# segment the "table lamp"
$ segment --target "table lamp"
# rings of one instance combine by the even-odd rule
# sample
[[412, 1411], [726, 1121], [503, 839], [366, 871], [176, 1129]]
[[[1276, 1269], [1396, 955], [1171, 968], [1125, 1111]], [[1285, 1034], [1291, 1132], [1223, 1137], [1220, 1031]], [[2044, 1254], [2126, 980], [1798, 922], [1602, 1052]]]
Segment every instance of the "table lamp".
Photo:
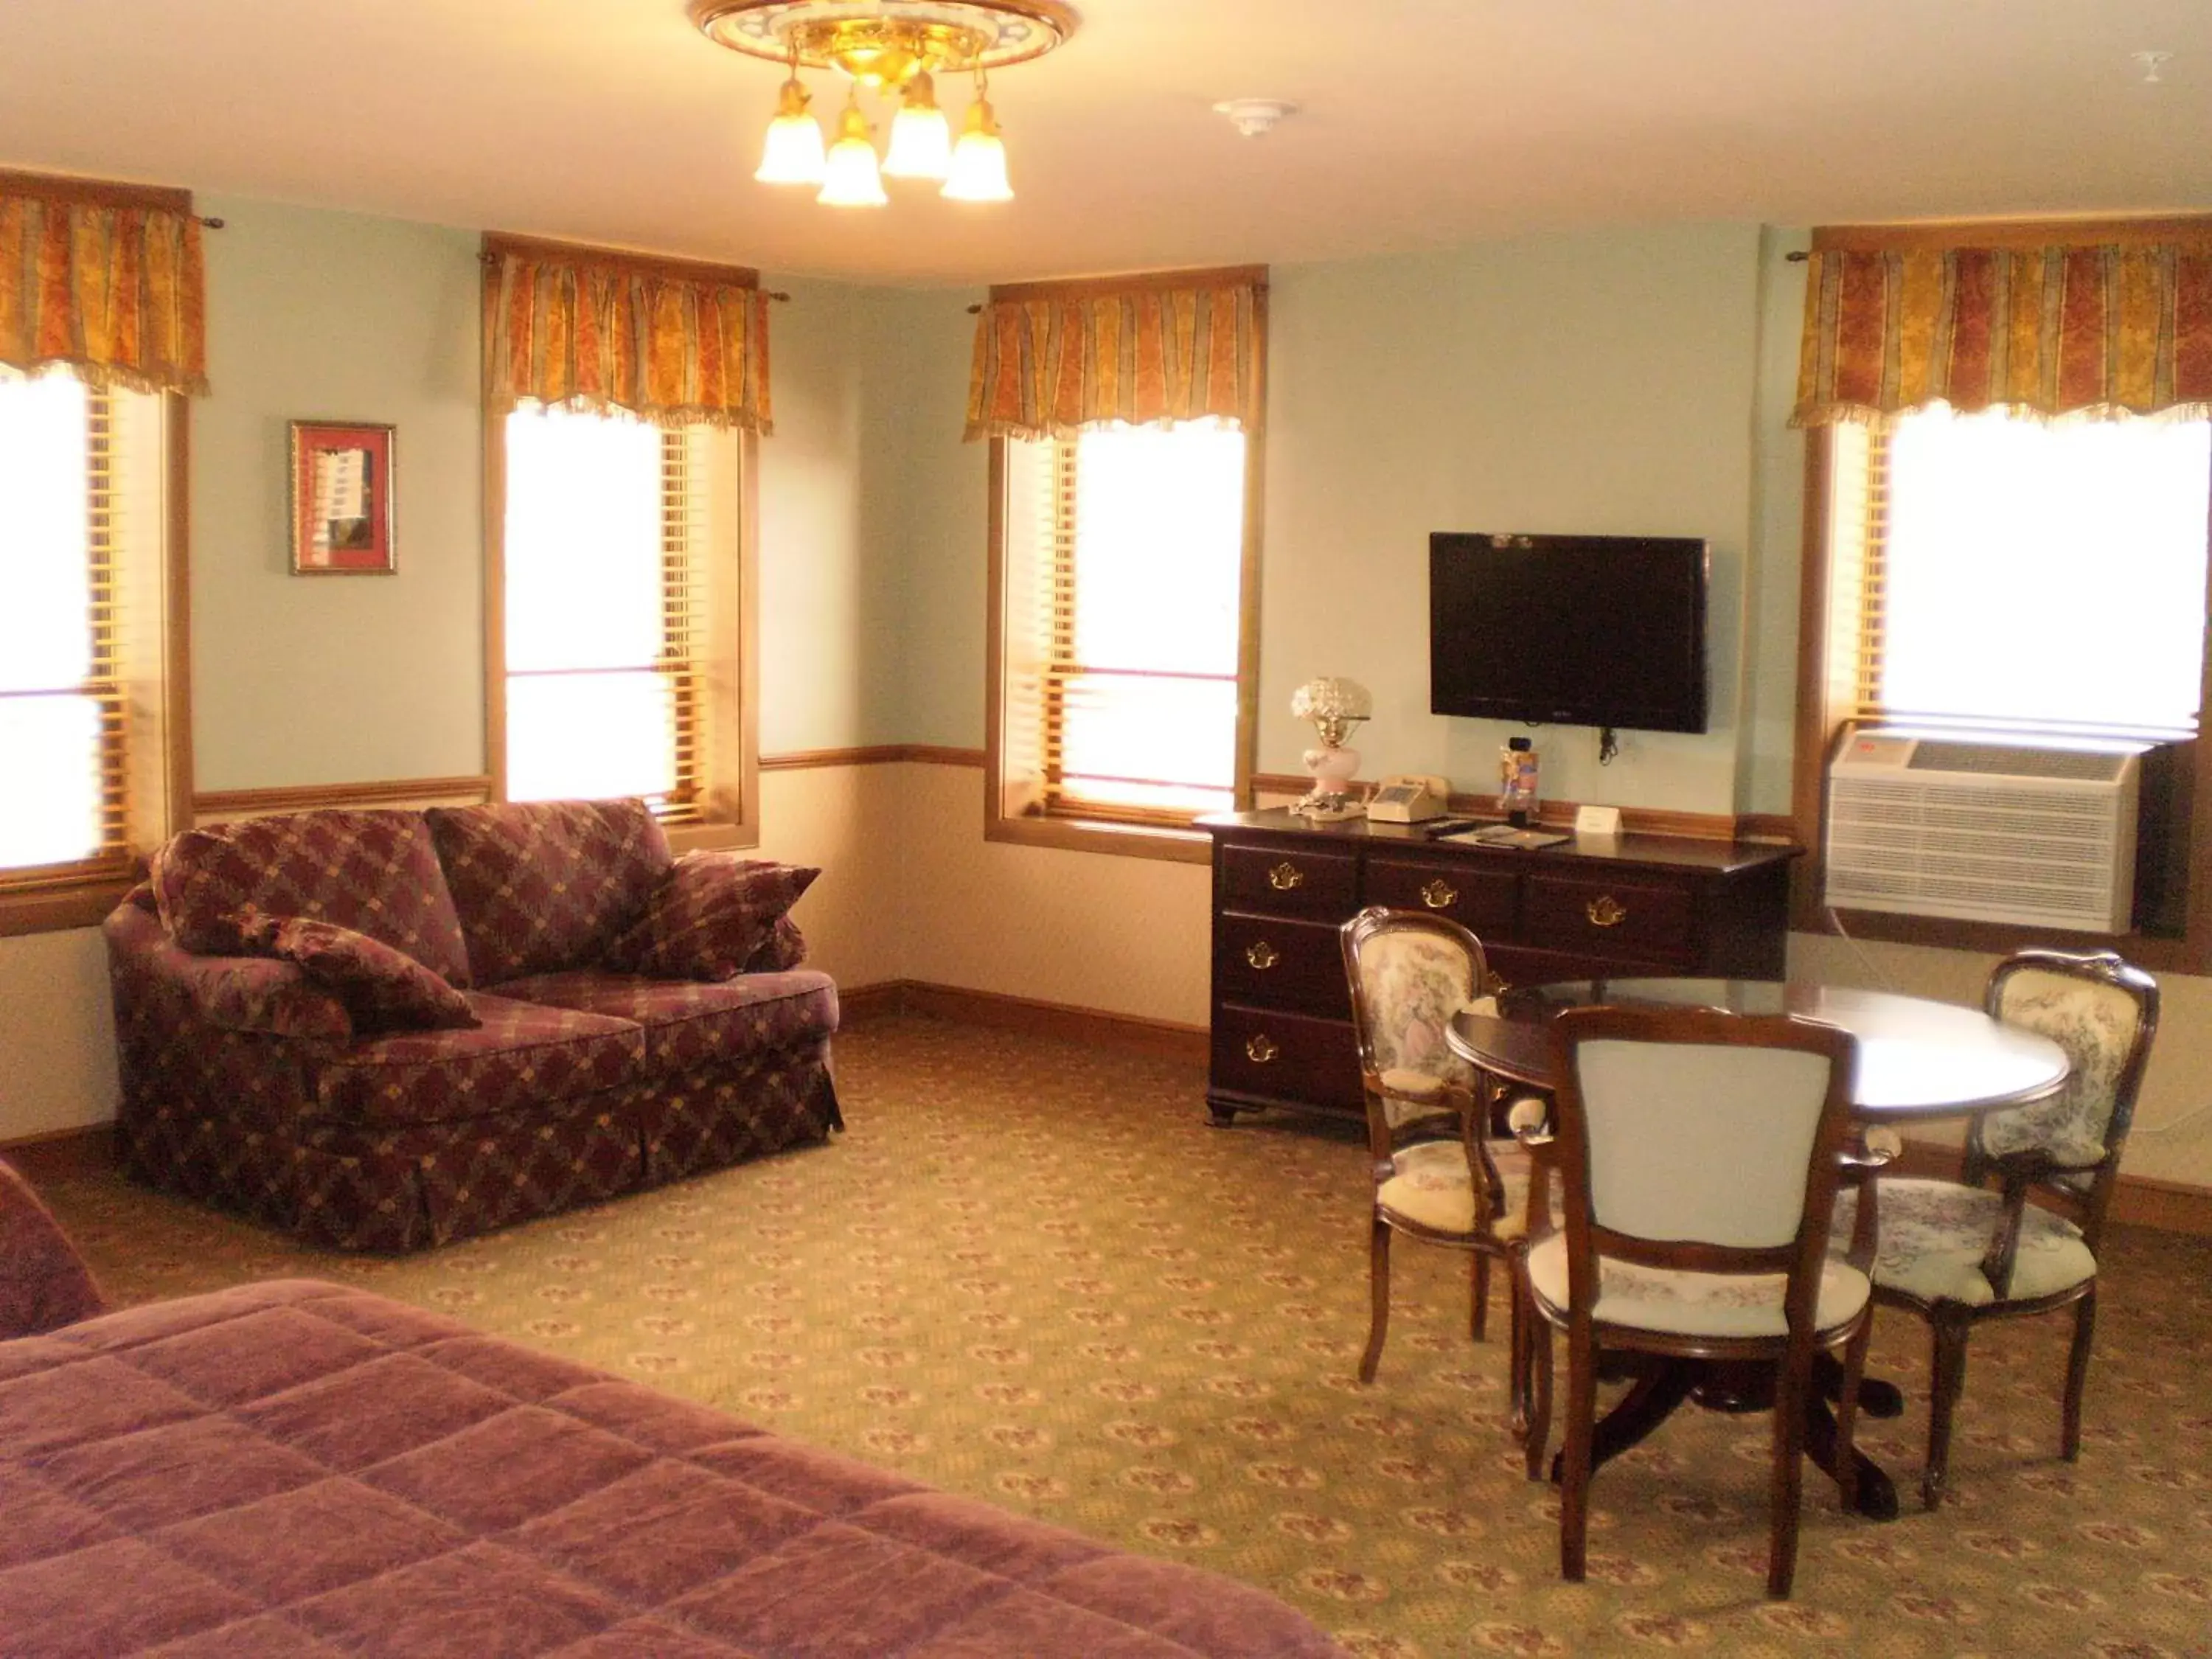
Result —
[[1354, 727], [1371, 716], [1372, 698], [1365, 686], [1348, 678], [1329, 677], [1313, 679], [1297, 688], [1291, 702], [1293, 717], [1314, 723], [1322, 746], [1304, 750], [1303, 764], [1313, 779], [1311, 790], [1291, 810], [1316, 821], [1338, 821], [1363, 816], [1364, 808], [1351, 800], [1347, 785], [1360, 764], [1358, 751], [1342, 746]]

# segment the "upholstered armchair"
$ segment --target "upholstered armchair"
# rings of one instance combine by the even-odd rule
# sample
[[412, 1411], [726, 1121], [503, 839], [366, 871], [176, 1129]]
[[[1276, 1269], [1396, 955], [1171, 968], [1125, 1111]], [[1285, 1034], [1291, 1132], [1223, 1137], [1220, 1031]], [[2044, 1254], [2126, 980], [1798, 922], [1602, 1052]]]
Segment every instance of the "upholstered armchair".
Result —
[[[1964, 1385], [1967, 1337], [1978, 1322], [2075, 1308], [2075, 1325], [2063, 1393], [2062, 1452], [2069, 1462], [2079, 1456], [2081, 1407], [2094, 1338], [2100, 1242], [2156, 1025], [2160, 997], [2154, 981], [2114, 954], [2025, 951], [1999, 963], [1988, 983], [1984, 1006], [1995, 1019], [2048, 1036], [2066, 1050], [2071, 1070], [2063, 1091], [2044, 1102], [1984, 1115], [1972, 1127], [1960, 1181], [1882, 1178], [1878, 1184], [1879, 1252], [1873, 1269], [1877, 1301], [1911, 1310], [1930, 1322], [1933, 1337], [1929, 1434], [1922, 1485], [1923, 1506], [1937, 1508], [1946, 1487], [1953, 1417]], [[1848, 1199], [1836, 1224], [1850, 1218]]]
[[[1370, 1330], [1358, 1373], [1363, 1382], [1373, 1381], [1386, 1338], [1390, 1298], [1390, 1249], [1393, 1233], [1471, 1253], [1471, 1337], [1486, 1338], [1491, 1265], [1504, 1265], [1511, 1287], [1515, 1421], [1522, 1416], [1523, 1325], [1514, 1258], [1522, 1240], [1528, 1164], [1526, 1152], [1509, 1139], [1494, 1147], [1487, 1130], [1496, 1091], [1449, 1048], [1444, 1034], [1453, 1013], [1480, 1003], [1490, 987], [1484, 948], [1469, 930], [1443, 917], [1373, 906], [1346, 922], [1340, 932], [1364, 1079], [1374, 1184], [1370, 1224]], [[1534, 1100], [1515, 1103], [1517, 1121], [1541, 1117], [1544, 1105]]]
[[1567, 1334], [1568, 1376], [1561, 1484], [1561, 1566], [1567, 1580], [1584, 1578], [1599, 1355], [1628, 1351], [1655, 1356], [1651, 1371], [1709, 1360], [1774, 1367], [1768, 1595], [1786, 1597], [1793, 1583], [1812, 1361], [1818, 1352], [1844, 1351], [1836, 1449], [1845, 1507], [1851, 1505], [1856, 1399], [1870, 1327], [1870, 1281], [1862, 1267], [1829, 1252], [1829, 1228], [1850, 1123], [1856, 1041], [1838, 1029], [1784, 1017], [1591, 1006], [1555, 1017], [1556, 1130], [1552, 1150], [1565, 1196], [1565, 1231], [1548, 1231], [1549, 1182], [1538, 1182], [1532, 1195], [1525, 1261], [1534, 1389], [1526, 1449], [1532, 1480], [1541, 1471], [1552, 1403], [1553, 1328]]

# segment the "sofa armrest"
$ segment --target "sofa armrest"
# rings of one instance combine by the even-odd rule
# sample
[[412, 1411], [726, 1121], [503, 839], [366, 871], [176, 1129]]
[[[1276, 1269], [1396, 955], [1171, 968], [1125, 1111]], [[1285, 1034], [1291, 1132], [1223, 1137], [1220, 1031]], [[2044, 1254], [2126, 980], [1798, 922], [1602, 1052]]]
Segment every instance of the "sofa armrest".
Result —
[[343, 1003], [330, 991], [309, 979], [295, 963], [272, 957], [200, 955], [182, 951], [171, 939], [156, 916], [127, 901], [108, 917], [103, 929], [113, 951], [133, 957], [141, 967], [179, 993], [193, 1013], [216, 1026], [232, 1030], [344, 1043], [353, 1037], [353, 1025]]
[[107, 1311], [106, 1304], [89, 1271], [66, 1234], [16, 1170], [0, 1161], [0, 1340], [41, 1334]]

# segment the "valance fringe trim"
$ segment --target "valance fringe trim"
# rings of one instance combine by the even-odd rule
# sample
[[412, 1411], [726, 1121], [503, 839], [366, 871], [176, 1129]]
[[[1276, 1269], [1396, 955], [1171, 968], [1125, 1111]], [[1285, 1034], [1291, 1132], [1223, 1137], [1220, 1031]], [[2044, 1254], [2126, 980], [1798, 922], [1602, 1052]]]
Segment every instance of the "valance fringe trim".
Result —
[[699, 404], [659, 406], [648, 412], [632, 410], [610, 398], [578, 393], [562, 399], [550, 400], [532, 397], [502, 397], [495, 399], [496, 413], [515, 410], [553, 410], [602, 415], [629, 415], [653, 425], [673, 429], [696, 425], [766, 434], [771, 429], [750, 412]]
[[2212, 420], [2212, 399], [2191, 401], [2146, 411], [2112, 404], [2098, 404], [2053, 413], [2024, 404], [1991, 404], [1972, 408], [1957, 408], [1939, 398], [1910, 409], [1889, 410], [1863, 404], [1830, 404], [1808, 415], [1793, 414], [1787, 424], [1799, 429], [1827, 425], [1855, 425], [1879, 433], [1891, 432], [1905, 416], [1925, 410], [1950, 410], [1958, 414], [1997, 413], [2028, 423], [2047, 427], [2137, 421], [2154, 425]]
[[92, 390], [124, 390], [153, 396], [173, 392], [191, 396], [208, 396], [210, 387], [204, 374], [182, 378], [165, 371], [150, 372], [78, 357], [52, 356], [31, 363], [18, 362], [9, 357], [0, 357], [0, 368], [14, 372], [25, 379], [37, 379], [49, 374], [68, 374]]

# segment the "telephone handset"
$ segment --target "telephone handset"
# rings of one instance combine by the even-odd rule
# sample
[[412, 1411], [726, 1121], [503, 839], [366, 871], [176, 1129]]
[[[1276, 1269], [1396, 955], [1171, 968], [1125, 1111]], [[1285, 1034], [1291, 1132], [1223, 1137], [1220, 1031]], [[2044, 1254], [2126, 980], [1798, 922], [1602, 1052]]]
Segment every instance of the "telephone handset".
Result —
[[1404, 775], [1383, 778], [1366, 807], [1370, 820], [1389, 823], [1413, 823], [1443, 815], [1448, 809], [1449, 783], [1442, 777], [1425, 775]]

